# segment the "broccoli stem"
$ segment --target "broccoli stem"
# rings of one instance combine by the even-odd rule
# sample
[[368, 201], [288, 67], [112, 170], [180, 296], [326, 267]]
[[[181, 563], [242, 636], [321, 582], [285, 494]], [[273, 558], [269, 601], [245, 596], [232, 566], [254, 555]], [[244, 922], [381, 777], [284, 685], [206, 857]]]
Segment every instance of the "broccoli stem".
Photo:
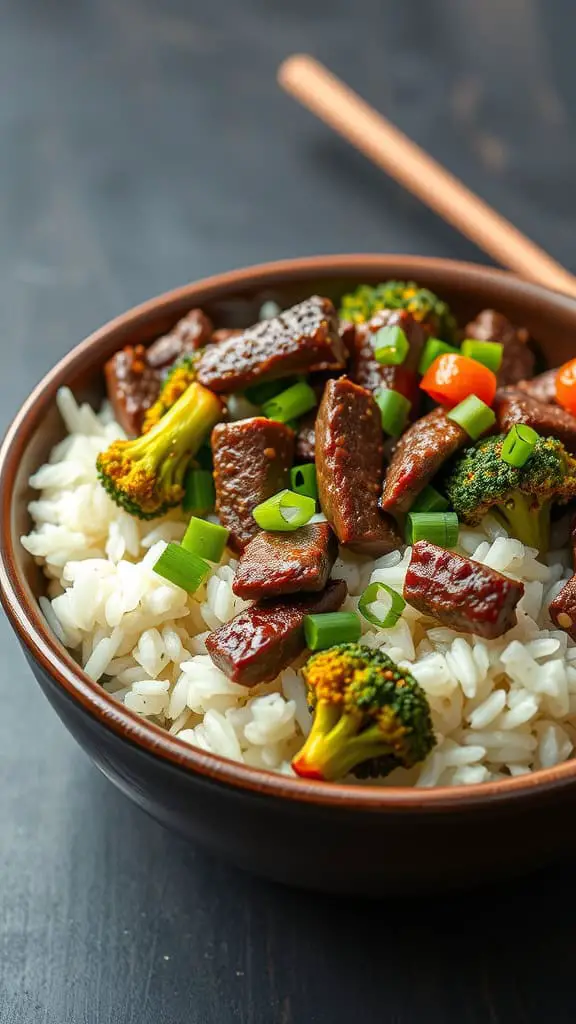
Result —
[[363, 762], [392, 752], [391, 748], [385, 741], [381, 730], [377, 724], [360, 731], [364, 716], [347, 711], [342, 714], [339, 706], [327, 701], [319, 701], [316, 707], [312, 729], [303, 747], [293, 762], [294, 769], [299, 776], [319, 780], [331, 780], [344, 777], [350, 773], [355, 767]]
[[496, 516], [511, 535], [519, 540], [525, 545], [536, 549], [541, 553], [546, 553], [549, 545], [551, 502], [546, 502], [538, 509], [532, 508], [530, 496], [516, 490], [507, 498], [506, 502], [490, 510], [490, 513]]

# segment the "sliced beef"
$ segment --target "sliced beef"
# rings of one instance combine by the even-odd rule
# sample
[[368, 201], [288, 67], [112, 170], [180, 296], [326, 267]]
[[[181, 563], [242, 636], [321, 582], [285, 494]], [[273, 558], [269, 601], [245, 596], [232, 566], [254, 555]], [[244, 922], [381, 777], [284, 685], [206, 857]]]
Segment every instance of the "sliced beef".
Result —
[[147, 361], [150, 366], [156, 369], [164, 369], [170, 366], [178, 359], [185, 355], [196, 351], [205, 345], [211, 338], [213, 331], [213, 323], [200, 308], [194, 308], [174, 326], [171, 332], [152, 343], [147, 351]]
[[555, 368], [542, 373], [529, 380], [523, 380], [518, 383], [518, 388], [537, 400], [545, 404], [556, 404], [556, 380], [559, 369]]
[[306, 647], [303, 625], [304, 617], [309, 614], [332, 612], [338, 610], [346, 597], [347, 589], [343, 581], [329, 581], [325, 589], [319, 593], [303, 595], [267, 602], [250, 607], [209, 635], [206, 641], [206, 647], [214, 664], [234, 682], [250, 687], [272, 680], [296, 658], [303, 653]]
[[316, 421], [316, 465], [319, 496], [321, 507], [341, 543], [360, 553], [369, 553], [375, 556], [394, 550], [401, 542], [392, 519], [378, 510], [378, 497], [381, 487], [383, 463], [383, 438], [379, 408], [369, 392], [346, 378], [341, 378], [327, 383]]
[[552, 436], [558, 438], [572, 454], [576, 454], [576, 418], [559, 406], [544, 403], [516, 388], [505, 388], [497, 390], [493, 405], [499, 430], [506, 433], [513, 425], [520, 423], [530, 426], [542, 436]]
[[433, 478], [446, 461], [469, 442], [469, 437], [465, 430], [449, 419], [441, 408], [436, 408], [413, 424], [402, 436], [394, 449], [386, 475], [380, 504], [383, 509], [396, 516], [409, 510], [415, 498]]
[[284, 488], [289, 487], [289, 472], [293, 462], [294, 450], [294, 432], [284, 424], [261, 417], [256, 417], [231, 423], [220, 423], [213, 430], [211, 439], [216, 495], [216, 510], [223, 526], [230, 530], [230, 546], [237, 551], [242, 551], [245, 546], [258, 532], [259, 528], [252, 516], [253, 509], [260, 503]]
[[233, 584], [233, 592], [245, 600], [259, 600], [304, 591], [319, 591], [324, 589], [338, 553], [337, 540], [328, 523], [323, 522], [307, 525], [293, 532], [262, 532], [257, 534], [245, 548], [238, 565]]
[[314, 296], [272, 318], [250, 327], [240, 335], [220, 342], [217, 346], [208, 346], [200, 358], [197, 369], [198, 381], [215, 391], [225, 393], [241, 391], [259, 382], [317, 370], [340, 369], [344, 367], [347, 355], [339, 334], [337, 316], [332, 302], [326, 298]]
[[523, 584], [513, 580], [484, 565], [425, 541], [419, 541], [414, 546], [404, 585], [404, 599], [418, 610], [435, 618], [443, 625], [464, 632], [490, 639], [501, 636], [516, 623], [515, 609], [524, 592]]
[[317, 414], [317, 410], [313, 409], [308, 413], [303, 416], [299, 422], [296, 437], [296, 460], [302, 462], [313, 462], [315, 459], [315, 427]]
[[[430, 333], [429, 328], [417, 320], [406, 310], [391, 310], [385, 309], [378, 312], [371, 320], [356, 326], [352, 343], [349, 375], [354, 382], [372, 392], [385, 388], [396, 390], [411, 401], [411, 416], [416, 416], [421, 395], [419, 384], [418, 368], [423, 347]], [[405, 361], [399, 366], [381, 365], [374, 357], [374, 336], [383, 326], [398, 326], [404, 331], [411, 346]]]
[[479, 313], [475, 320], [469, 323], [464, 330], [466, 338], [499, 343], [503, 345], [503, 358], [501, 367], [498, 374], [499, 385], [511, 385], [531, 376], [534, 369], [534, 354], [529, 346], [529, 335], [527, 329], [516, 327], [503, 314], [491, 309], [486, 309]]
[[161, 370], [150, 366], [147, 361], [145, 347], [140, 346], [127, 346], [111, 357], [105, 365], [105, 375], [108, 397], [113, 409], [115, 418], [128, 435], [135, 436], [140, 434], [145, 413], [157, 399], [161, 384]]

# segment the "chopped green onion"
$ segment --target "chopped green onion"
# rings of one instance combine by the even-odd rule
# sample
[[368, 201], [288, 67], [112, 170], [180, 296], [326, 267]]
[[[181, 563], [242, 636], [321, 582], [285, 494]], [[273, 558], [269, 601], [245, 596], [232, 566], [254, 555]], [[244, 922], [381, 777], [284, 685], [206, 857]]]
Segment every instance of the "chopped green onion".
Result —
[[206, 514], [214, 508], [215, 500], [215, 490], [212, 472], [207, 469], [192, 469], [187, 473], [185, 488], [185, 493], [182, 505], [184, 510], [199, 515]]
[[501, 367], [503, 355], [503, 346], [501, 343], [486, 341], [480, 341], [472, 339], [467, 339], [462, 342], [461, 349], [461, 354], [480, 363], [496, 373]]
[[271, 531], [293, 531], [306, 524], [315, 513], [316, 509], [316, 503], [314, 499], [306, 495], [285, 489], [255, 507], [253, 511], [253, 517], [261, 529]]
[[449, 501], [431, 485], [427, 485], [424, 489], [416, 498], [411, 506], [410, 511], [415, 512], [439, 512], [447, 510], [450, 505]]
[[401, 365], [405, 360], [410, 347], [408, 339], [403, 329], [398, 326], [386, 326], [379, 329], [374, 335], [372, 340], [374, 349], [374, 354], [377, 361], [383, 365]]
[[380, 409], [383, 430], [390, 436], [397, 436], [401, 434], [405, 426], [411, 406], [411, 402], [403, 395], [391, 389], [382, 389], [375, 393], [375, 399]]
[[406, 519], [406, 531], [405, 535], [407, 544], [413, 544], [420, 540], [426, 540], [442, 547], [449, 548], [455, 546], [458, 540], [458, 530], [459, 526], [457, 514], [453, 512], [441, 512], [419, 513], [409, 512]]
[[502, 460], [512, 466], [520, 469], [527, 461], [530, 457], [538, 440], [539, 436], [535, 430], [524, 424], [517, 424], [512, 427], [504, 441], [502, 446], [501, 455]]
[[477, 440], [484, 432], [493, 426], [496, 421], [496, 417], [492, 409], [475, 395], [470, 395], [446, 414], [448, 418], [463, 428], [473, 440]]
[[422, 352], [418, 369], [419, 373], [423, 376], [434, 361], [440, 355], [450, 353], [458, 353], [458, 349], [436, 338], [429, 338], [426, 343]]
[[382, 583], [376, 582], [366, 587], [359, 600], [358, 609], [365, 619], [379, 628], [390, 628], [398, 621], [406, 605], [404, 598], [390, 587]]
[[308, 496], [316, 501], [318, 498], [318, 492], [316, 472], [316, 468], [314, 463], [307, 463], [292, 468], [290, 475], [292, 488], [294, 492]]
[[264, 415], [271, 419], [285, 423], [301, 416], [317, 404], [316, 394], [308, 384], [303, 382], [298, 382], [264, 404], [262, 410]]
[[155, 572], [170, 582], [190, 593], [194, 593], [208, 577], [211, 571], [211, 566], [199, 556], [175, 543], [169, 543], [153, 567]]
[[262, 305], [259, 312], [259, 320], [262, 321], [274, 318], [281, 312], [281, 307], [273, 300], [267, 300]]
[[221, 526], [193, 516], [189, 523], [181, 543], [183, 548], [188, 551], [212, 562], [219, 563], [228, 541], [229, 531]]
[[244, 392], [245, 397], [254, 405], [261, 406], [275, 397], [296, 382], [295, 376], [283, 379], [270, 381], [265, 381], [255, 384]]
[[304, 617], [304, 630], [307, 647], [313, 651], [327, 649], [337, 644], [357, 642], [361, 635], [361, 621], [355, 613], [347, 612], [333, 612], [321, 614], [312, 614]]

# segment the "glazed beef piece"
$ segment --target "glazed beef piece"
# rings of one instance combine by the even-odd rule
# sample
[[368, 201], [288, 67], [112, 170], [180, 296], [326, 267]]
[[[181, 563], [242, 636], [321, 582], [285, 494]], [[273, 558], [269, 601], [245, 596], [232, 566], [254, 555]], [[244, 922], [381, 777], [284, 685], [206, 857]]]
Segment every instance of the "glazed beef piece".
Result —
[[240, 392], [259, 382], [317, 370], [342, 369], [345, 365], [347, 354], [339, 334], [337, 316], [332, 302], [326, 298], [314, 296], [273, 318], [254, 325], [238, 336], [229, 338], [205, 349], [198, 363], [197, 374], [199, 382], [214, 391], [223, 393]]
[[378, 496], [381, 488], [383, 459], [383, 438], [379, 408], [371, 394], [346, 378], [327, 383], [316, 421], [316, 465], [319, 496], [321, 507], [341, 543], [360, 553], [369, 553], [377, 556], [396, 549], [401, 543], [393, 521], [378, 510]]
[[522, 423], [531, 427], [543, 436], [552, 436], [558, 438], [572, 454], [576, 454], [576, 418], [559, 406], [544, 403], [516, 388], [505, 388], [497, 390], [493, 406], [499, 430], [506, 433], [514, 424]]
[[300, 419], [296, 436], [296, 460], [302, 462], [313, 462], [315, 459], [315, 427], [317, 414], [317, 410], [313, 409]]
[[414, 546], [404, 585], [404, 598], [408, 603], [422, 612], [436, 618], [442, 625], [489, 639], [501, 636], [516, 623], [515, 609], [524, 592], [523, 584], [508, 578], [486, 566], [425, 541], [419, 541]]
[[[412, 416], [416, 416], [421, 395], [419, 384], [418, 366], [424, 345], [430, 334], [429, 327], [416, 320], [407, 310], [391, 310], [385, 309], [380, 311], [368, 322], [355, 326], [349, 372], [351, 379], [356, 383], [372, 392], [385, 388], [396, 390], [409, 399], [412, 405], [411, 412]], [[377, 362], [374, 355], [374, 336], [378, 330], [385, 326], [399, 326], [405, 333], [411, 347], [405, 361], [399, 366], [383, 365]]]
[[444, 410], [436, 408], [413, 424], [402, 436], [394, 449], [386, 475], [380, 504], [383, 509], [395, 516], [407, 512], [416, 497], [433, 478], [446, 461], [469, 442], [469, 437], [465, 430], [448, 418]]
[[523, 380], [518, 383], [518, 389], [521, 390], [537, 400], [545, 404], [556, 404], [556, 381], [558, 369], [554, 368], [543, 373], [529, 380]]
[[216, 511], [220, 518], [222, 525], [230, 531], [229, 545], [236, 551], [242, 551], [245, 546], [258, 532], [259, 528], [252, 516], [252, 511], [257, 505], [281, 490], [290, 487], [289, 472], [293, 462], [294, 450], [294, 432], [284, 424], [261, 417], [256, 417], [232, 423], [220, 423], [213, 430], [211, 439], [216, 497]]
[[299, 592], [324, 590], [338, 553], [338, 544], [329, 524], [323, 522], [306, 525], [293, 532], [259, 532], [246, 547], [238, 564], [232, 589], [236, 595], [246, 600], [260, 600]]
[[148, 365], [145, 347], [139, 346], [127, 346], [111, 357], [105, 365], [105, 377], [108, 397], [113, 409], [115, 418], [129, 436], [138, 436], [141, 432], [142, 425], [145, 414], [158, 396], [161, 384], [161, 370]]
[[213, 324], [200, 308], [194, 308], [183, 318], [176, 325], [171, 332], [153, 342], [147, 351], [147, 359], [148, 365], [155, 369], [164, 369], [170, 366], [178, 359], [185, 355], [196, 351], [209, 342], [213, 332]]
[[471, 322], [465, 327], [465, 337], [478, 340], [497, 342], [503, 344], [503, 358], [501, 367], [498, 374], [499, 385], [511, 385], [531, 376], [534, 368], [534, 355], [528, 344], [529, 338], [528, 331], [524, 328], [519, 328], [513, 325], [503, 314], [491, 309], [485, 309]]
[[234, 682], [250, 687], [272, 680], [306, 649], [303, 625], [305, 615], [338, 611], [346, 596], [347, 588], [343, 581], [329, 581], [326, 589], [318, 593], [303, 595], [268, 602], [250, 607], [209, 635], [206, 640], [206, 647], [214, 664]]

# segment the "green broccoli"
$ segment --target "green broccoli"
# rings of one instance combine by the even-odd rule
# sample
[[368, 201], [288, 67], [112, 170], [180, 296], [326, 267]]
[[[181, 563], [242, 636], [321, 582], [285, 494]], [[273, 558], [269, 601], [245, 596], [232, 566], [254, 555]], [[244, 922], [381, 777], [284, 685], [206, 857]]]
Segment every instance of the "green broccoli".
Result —
[[173, 405], [195, 379], [195, 366], [197, 359], [197, 355], [187, 355], [178, 360], [170, 369], [162, 384], [160, 392], [156, 401], [147, 411], [144, 418], [142, 429], [142, 433], [148, 433], [159, 421]]
[[339, 313], [340, 318], [355, 323], [361, 323], [369, 319], [381, 309], [406, 309], [418, 320], [429, 324], [435, 336], [449, 340], [453, 340], [456, 330], [456, 323], [448, 305], [428, 289], [421, 288], [414, 282], [389, 281], [375, 286], [361, 285], [353, 292], [343, 296]]
[[424, 759], [436, 743], [425, 694], [411, 675], [401, 670], [382, 652], [357, 644], [342, 644], [312, 655], [303, 670], [308, 689], [309, 706], [314, 713], [312, 729], [304, 745], [291, 764], [297, 775], [318, 780], [331, 780], [343, 777], [362, 766], [364, 773], [383, 775], [400, 766], [409, 767]]
[[551, 507], [553, 503], [565, 503], [576, 496], [576, 461], [567, 451], [560, 441], [552, 437], [539, 437], [527, 462], [521, 467], [514, 467], [501, 458], [502, 448], [506, 435], [497, 435], [480, 440], [473, 446], [466, 449], [453, 461], [445, 482], [446, 495], [460, 520], [472, 526], [477, 525], [488, 512], [498, 519], [513, 537], [544, 554], [548, 550]]
[[157, 424], [147, 433], [133, 440], [119, 440], [112, 443], [107, 450], [99, 454], [96, 463], [100, 481], [113, 500], [132, 515], [145, 520], [160, 516], [169, 508], [180, 504], [184, 496], [184, 479], [188, 466], [214, 425], [222, 418], [222, 404], [216, 395], [195, 381], [189, 386]]

